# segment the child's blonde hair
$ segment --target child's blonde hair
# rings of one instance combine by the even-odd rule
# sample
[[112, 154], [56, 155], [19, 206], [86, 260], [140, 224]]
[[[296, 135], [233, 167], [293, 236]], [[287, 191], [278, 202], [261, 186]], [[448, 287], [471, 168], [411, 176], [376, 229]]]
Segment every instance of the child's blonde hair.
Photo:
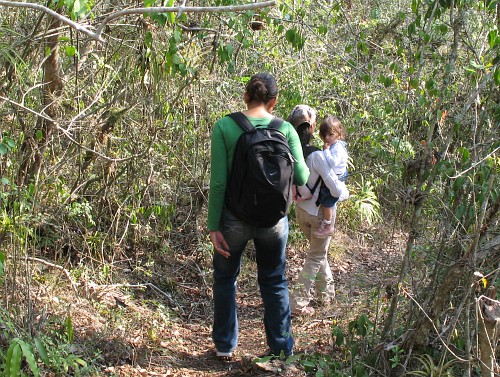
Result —
[[346, 131], [343, 125], [337, 117], [333, 116], [329, 116], [321, 122], [319, 129], [319, 133], [322, 139], [325, 139], [325, 136], [330, 133], [333, 133], [337, 134], [340, 140], [344, 140], [346, 136]]

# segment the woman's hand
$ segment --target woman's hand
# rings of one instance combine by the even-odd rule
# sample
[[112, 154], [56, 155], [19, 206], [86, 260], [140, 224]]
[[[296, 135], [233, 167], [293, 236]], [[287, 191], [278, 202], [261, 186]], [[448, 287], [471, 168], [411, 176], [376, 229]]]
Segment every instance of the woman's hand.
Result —
[[227, 244], [223, 235], [222, 232], [218, 231], [210, 231], [210, 239], [216, 251], [220, 254], [226, 258], [230, 258], [229, 248], [228, 244]]

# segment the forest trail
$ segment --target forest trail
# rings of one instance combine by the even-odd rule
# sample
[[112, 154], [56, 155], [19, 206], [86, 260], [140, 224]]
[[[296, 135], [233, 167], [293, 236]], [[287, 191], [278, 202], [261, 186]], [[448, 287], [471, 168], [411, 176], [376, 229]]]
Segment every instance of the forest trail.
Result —
[[[264, 375], [307, 376], [305, 372], [294, 364], [288, 366], [281, 362], [275, 361], [257, 365], [248, 361], [267, 350], [262, 320], [263, 310], [256, 280], [255, 264], [247, 258], [240, 275], [237, 298], [240, 328], [239, 345], [232, 360], [228, 362], [222, 362], [215, 357], [211, 334], [211, 289], [209, 279], [192, 258], [180, 255], [175, 265], [162, 266], [154, 272], [151, 280], [156, 282], [155, 286], [165, 288], [168, 282], [175, 290], [168, 300], [163, 300], [165, 306], [173, 307], [174, 312], [167, 318], [154, 308], [162, 299], [149, 289], [129, 295], [125, 294], [122, 286], [111, 286], [105, 289], [95, 288], [91, 298], [79, 300], [72, 309], [76, 343], [88, 350], [91, 344], [99, 350], [99, 363], [105, 365], [100, 376], [241, 376]], [[313, 302], [316, 312], [312, 317], [294, 317], [292, 323], [295, 342], [295, 353], [338, 355], [340, 361], [343, 356], [332, 342], [331, 329], [334, 324], [347, 329], [348, 323], [361, 313], [367, 314], [373, 323], [378, 319], [373, 317], [384, 305], [385, 287], [396, 282], [395, 272], [399, 269], [402, 248], [395, 236], [394, 242], [382, 242], [372, 235], [359, 235], [356, 240], [338, 231], [332, 240], [330, 261], [336, 282], [336, 301], [323, 307]], [[287, 273], [290, 282], [294, 282], [303, 262], [305, 245], [288, 248]]]

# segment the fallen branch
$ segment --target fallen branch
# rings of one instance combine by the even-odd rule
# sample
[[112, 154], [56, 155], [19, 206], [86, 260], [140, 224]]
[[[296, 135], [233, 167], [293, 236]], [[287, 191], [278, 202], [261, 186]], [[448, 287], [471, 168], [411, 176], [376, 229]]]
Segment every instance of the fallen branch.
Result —
[[92, 283], [89, 284], [88, 287], [97, 290], [97, 289], [106, 290], [112, 288], [145, 288], [150, 287], [152, 290], [166, 298], [170, 303], [173, 306], [177, 307], [183, 316], [185, 313], [183, 309], [179, 304], [175, 302], [171, 295], [169, 293], [165, 292], [155, 285], [149, 282], [138, 284], [114, 284], [104, 285]]
[[40, 263], [52, 268], [58, 269], [58, 270], [62, 271], [67, 278], [70, 283], [71, 287], [78, 296], [78, 292], [76, 287], [78, 284], [72, 280], [72, 279], [68, 270], [61, 266], [50, 262], [46, 260], [34, 257], [26, 257], [27, 260], [34, 262]]
[[95, 32], [91, 30], [94, 26], [79, 24], [66, 17], [59, 14], [53, 10], [45, 6], [39, 4], [0, 0], [0, 6], [13, 7], [30, 8], [44, 12], [59, 20], [74, 29], [85, 34], [91, 38], [100, 42], [104, 42], [102, 35], [104, 28], [113, 20], [126, 15], [137, 14], [164, 13], [225, 13], [246, 11], [251, 10], [274, 6], [276, 1], [266, 1], [259, 3], [252, 3], [243, 5], [239, 5], [212, 7], [187, 7], [183, 5], [175, 7], [159, 7], [137, 8], [127, 9], [112, 13], [103, 20], [97, 27]]

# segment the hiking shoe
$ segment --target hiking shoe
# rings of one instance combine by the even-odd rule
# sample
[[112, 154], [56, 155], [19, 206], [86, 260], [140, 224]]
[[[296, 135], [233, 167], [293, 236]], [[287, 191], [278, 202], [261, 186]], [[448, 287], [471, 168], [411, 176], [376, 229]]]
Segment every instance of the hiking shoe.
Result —
[[333, 233], [334, 229], [334, 227], [332, 223], [328, 224], [323, 220], [318, 230], [314, 231], [313, 234], [314, 237], [319, 239], [323, 239], [328, 237]]
[[216, 350], [216, 355], [218, 359], [225, 361], [231, 360], [233, 355], [233, 354], [231, 351], [227, 352], [223, 352]]

